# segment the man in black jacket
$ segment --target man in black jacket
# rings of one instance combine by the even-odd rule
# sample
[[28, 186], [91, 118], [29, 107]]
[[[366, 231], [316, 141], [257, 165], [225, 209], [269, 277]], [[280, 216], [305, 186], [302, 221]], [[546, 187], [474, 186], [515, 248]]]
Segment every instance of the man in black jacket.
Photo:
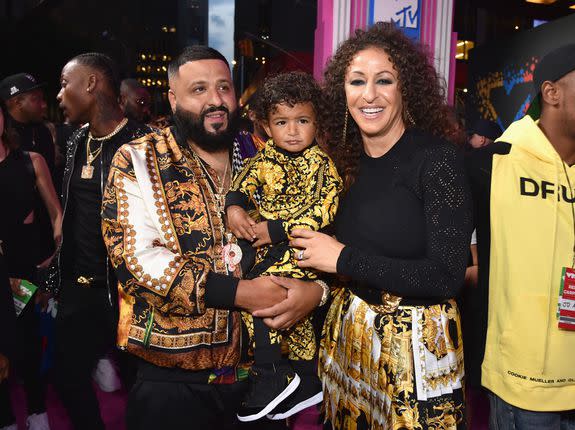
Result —
[[61, 75], [61, 89], [57, 97], [66, 116], [74, 123], [87, 124], [72, 135], [68, 143], [62, 195], [62, 204], [64, 208], [62, 245], [48, 284], [60, 291], [59, 310], [56, 322], [55, 369], [55, 383], [61, 398], [75, 427], [79, 429], [104, 429], [98, 403], [92, 387], [91, 374], [99, 358], [114, 344], [117, 313], [116, 282], [108, 264], [108, 258], [101, 231], [100, 213], [102, 201], [102, 190], [107, 178], [112, 157], [120, 146], [153, 130], [125, 117], [118, 103], [119, 81], [115, 65], [109, 57], [99, 53], [87, 53], [75, 57], [64, 66]]

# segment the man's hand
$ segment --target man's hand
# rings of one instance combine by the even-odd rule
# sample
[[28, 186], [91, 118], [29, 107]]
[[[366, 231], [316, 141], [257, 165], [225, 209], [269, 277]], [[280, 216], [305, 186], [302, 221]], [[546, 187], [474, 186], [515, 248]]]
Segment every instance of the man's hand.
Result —
[[269, 275], [251, 280], [241, 280], [238, 285], [236, 292], [235, 305], [240, 308], [252, 313], [257, 310], [271, 307], [285, 300], [287, 296], [287, 290], [276, 281], [274, 281]]
[[253, 226], [253, 230], [257, 239], [252, 246], [256, 248], [265, 245], [271, 244], [271, 238], [269, 233], [268, 224], [267, 220], [262, 222], [258, 223]]
[[256, 237], [253, 227], [256, 223], [255, 221], [251, 219], [247, 212], [241, 207], [233, 204], [226, 209], [226, 213], [229, 227], [232, 233], [239, 239], [245, 239], [252, 242]]
[[264, 318], [264, 322], [271, 328], [277, 330], [281, 330], [288, 329], [311, 313], [319, 304], [322, 298], [323, 290], [321, 286], [311, 281], [304, 281], [296, 279], [271, 276], [272, 280], [283, 287], [287, 289], [287, 298], [280, 303], [270, 307], [253, 312], [253, 316]]
[[7, 378], [9, 374], [9, 362], [8, 358], [4, 355], [0, 353], [0, 382], [1, 382]]

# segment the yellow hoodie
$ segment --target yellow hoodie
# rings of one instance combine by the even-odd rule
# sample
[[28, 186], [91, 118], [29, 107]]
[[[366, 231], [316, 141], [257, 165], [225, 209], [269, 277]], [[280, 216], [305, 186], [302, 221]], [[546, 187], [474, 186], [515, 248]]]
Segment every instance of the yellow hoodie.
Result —
[[[511, 125], [497, 141], [511, 144], [509, 155], [493, 154], [490, 195], [491, 227], [488, 324], [486, 348], [482, 369], [482, 384], [508, 403], [524, 409], [536, 411], [555, 411], [575, 409], [575, 331], [559, 330], [556, 316], [562, 267], [571, 265], [573, 261], [574, 232], [570, 193], [560, 157], [538, 126], [528, 115]], [[575, 185], [575, 167], [566, 167], [572, 185]]]

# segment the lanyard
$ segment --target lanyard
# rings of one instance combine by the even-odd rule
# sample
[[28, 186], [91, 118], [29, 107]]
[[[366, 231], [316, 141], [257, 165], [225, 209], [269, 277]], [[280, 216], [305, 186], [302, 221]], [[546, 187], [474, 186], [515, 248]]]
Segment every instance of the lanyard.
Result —
[[570, 197], [571, 203], [571, 207], [573, 223], [574, 238], [573, 251], [573, 257], [572, 268], [574, 268], [575, 270], [575, 205], [573, 193], [573, 188], [572, 188], [569, 176], [564, 161], [562, 161], [562, 164], [569, 188]]

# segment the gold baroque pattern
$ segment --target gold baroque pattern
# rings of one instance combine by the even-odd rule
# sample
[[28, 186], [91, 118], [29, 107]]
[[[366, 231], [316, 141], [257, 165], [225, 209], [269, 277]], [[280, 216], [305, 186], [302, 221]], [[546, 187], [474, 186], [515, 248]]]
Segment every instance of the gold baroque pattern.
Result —
[[[168, 129], [143, 137], [121, 148], [114, 158], [103, 205], [103, 229], [105, 242], [118, 276], [121, 306], [118, 345], [157, 365], [181, 367], [194, 370], [236, 365], [239, 360], [239, 315], [235, 312], [206, 308], [204, 300], [204, 287], [208, 272], [227, 273], [221, 254], [223, 243], [223, 224], [208, 189], [209, 185], [188, 148], [180, 147]], [[160, 269], [161, 277], [152, 277], [150, 273], [158, 272], [158, 264], [165, 264]], [[163, 259], [153, 258], [157, 251], [164, 255]], [[137, 214], [131, 204], [137, 201], [139, 206]], [[140, 224], [145, 226], [144, 232], [136, 230]]]
[[[418, 400], [414, 362], [414, 354], [419, 353], [413, 349], [413, 312], [418, 311], [423, 317], [421, 322], [425, 325], [428, 318], [439, 318], [451, 324], [458, 337], [455, 343], [450, 337], [445, 337], [446, 350], [456, 351], [458, 358], [454, 372], [461, 375], [463, 367], [461, 333], [457, 308], [453, 301], [438, 305], [423, 307], [399, 306], [392, 312], [378, 313], [369, 305], [344, 288], [338, 288], [332, 293], [333, 301], [327, 315], [319, 353], [319, 371], [323, 386], [325, 416], [333, 429], [358, 430], [377, 429], [381, 430], [418, 429], [455, 430], [464, 426], [464, 402], [462, 389], [454, 389], [452, 393], [431, 397], [424, 401]], [[424, 340], [429, 351], [431, 342], [437, 344], [435, 350], [442, 348], [438, 333], [429, 331]], [[446, 374], [443, 383], [454, 382]]]

